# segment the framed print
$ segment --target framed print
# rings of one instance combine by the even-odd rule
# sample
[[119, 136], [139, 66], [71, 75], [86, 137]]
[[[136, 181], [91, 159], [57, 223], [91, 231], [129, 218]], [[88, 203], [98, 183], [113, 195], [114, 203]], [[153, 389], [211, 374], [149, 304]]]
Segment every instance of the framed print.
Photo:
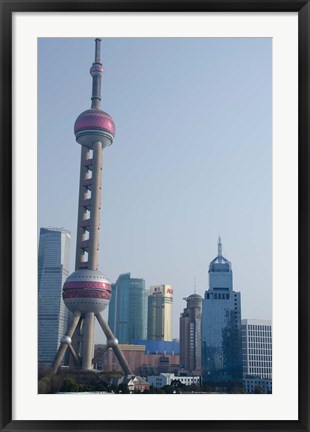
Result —
[[309, 430], [308, 246], [309, 1], [207, 1], [190, 3], [122, 2], [1, 2], [2, 55], [1, 226], [1, 430], [172, 430]]

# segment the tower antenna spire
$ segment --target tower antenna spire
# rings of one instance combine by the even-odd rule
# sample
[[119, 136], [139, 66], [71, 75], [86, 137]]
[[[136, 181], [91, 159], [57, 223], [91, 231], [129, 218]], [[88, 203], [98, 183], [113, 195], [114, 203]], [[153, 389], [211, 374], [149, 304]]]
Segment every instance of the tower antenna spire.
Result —
[[222, 257], [222, 247], [221, 238], [219, 235], [218, 244], [218, 256], [221, 257]]
[[196, 295], [196, 276], [194, 279], [194, 292]]
[[90, 73], [93, 79], [92, 88], [92, 95], [91, 99], [92, 101], [91, 108], [94, 109], [98, 109], [100, 108], [101, 96], [101, 78], [104, 72], [104, 70], [102, 66], [100, 58], [101, 44], [101, 39], [96, 37], [95, 42], [95, 60], [90, 69]]
[[95, 63], [100, 63], [101, 65], [100, 58], [100, 52], [101, 42], [101, 38], [96, 38], [95, 41]]

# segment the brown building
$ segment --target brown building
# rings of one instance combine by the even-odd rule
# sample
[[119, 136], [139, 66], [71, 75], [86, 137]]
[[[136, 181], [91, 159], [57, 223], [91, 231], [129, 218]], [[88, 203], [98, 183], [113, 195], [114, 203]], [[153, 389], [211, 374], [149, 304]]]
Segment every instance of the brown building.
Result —
[[180, 317], [180, 361], [182, 369], [192, 372], [196, 372], [201, 371], [201, 329], [202, 305], [202, 297], [197, 294], [193, 294], [186, 298], [185, 298], [187, 305]]
[[[133, 373], [137, 375], [145, 376], [151, 373], [152, 374], [164, 372], [175, 372], [179, 367], [180, 358], [179, 354], [165, 354], [161, 353], [155, 354], [149, 354], [145, 353], [145, 345], [140, 345], [120, 344], [119, 346]], [[104, 351], [104, 345], [96, 345], [95, 350], [95, 369], [99, 370], [103, 370], [107, 372], [117, 371], [121, 372], [122, 370], [112, 350]], [[102, 355], [100, 355], [100, 351], [102, 351]]]

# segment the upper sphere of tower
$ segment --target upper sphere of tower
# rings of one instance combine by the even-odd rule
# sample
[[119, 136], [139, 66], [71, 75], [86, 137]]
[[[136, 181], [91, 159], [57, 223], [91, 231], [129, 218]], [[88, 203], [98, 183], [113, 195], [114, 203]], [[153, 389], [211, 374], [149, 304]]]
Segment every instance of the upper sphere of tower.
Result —
[[77, 142], [83, 145], [87, 145], [91, 146], [94, 142], [99, 141], [103, 142], [104, 146], [112, 144], [115, 132], [115, 125], [113, 120], [111, 116], [105, 112], [100, 109], [96, 108], [92, 108], [85, 111], [81, 113], [75, 121], [74, 130], [76, 137]]
[[104, 73], [104, 69], [101, 64], [97, 63], [93, 63], [93, 64], [90, 69], [90, 73], [92, 77], [96, 75], [101, 75], [101, 77]]

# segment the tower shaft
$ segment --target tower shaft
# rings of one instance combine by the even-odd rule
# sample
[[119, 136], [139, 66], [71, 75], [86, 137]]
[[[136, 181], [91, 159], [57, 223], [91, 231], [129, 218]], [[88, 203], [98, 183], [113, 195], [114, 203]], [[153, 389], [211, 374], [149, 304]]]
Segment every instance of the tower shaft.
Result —
[[94, 143], [92, 151], [85, 146], [82, 146], [81, 153], [80, 179], [79, 192], [78, 220], [77, 229], [76, 259], [75, 269], [86, 268], [92, 270], [98, 270], [99, 235], [100, 231], [101, 188], [102, 176], [102, 164], [103, 154], [102, 143], [98, 141]]

